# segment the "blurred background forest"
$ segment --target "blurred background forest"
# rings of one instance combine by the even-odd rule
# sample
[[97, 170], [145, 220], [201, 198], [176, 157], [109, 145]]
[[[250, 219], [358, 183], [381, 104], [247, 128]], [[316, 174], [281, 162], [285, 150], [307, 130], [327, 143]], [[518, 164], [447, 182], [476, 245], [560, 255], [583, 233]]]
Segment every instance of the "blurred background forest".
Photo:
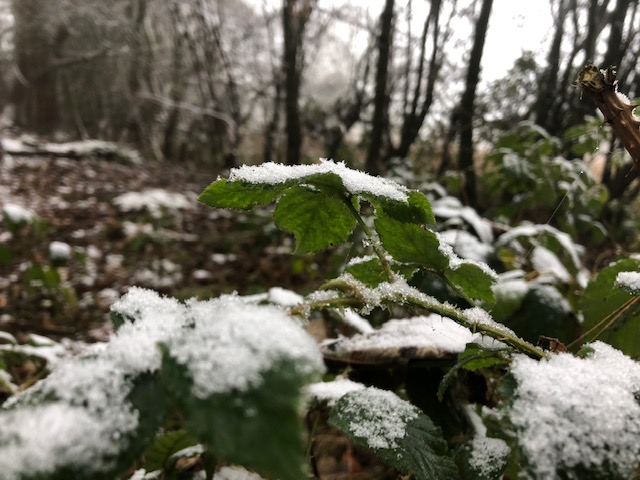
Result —
[[[632, 99], [637, 94], [640, 82], [635, 63], [640, 49], [640, 41], [635, 35], [640, 21], [637, 2], [626, 0], [554, 0], [536, 2], [540, 16], [520, 19], [523, 24], [551, 19], [548, 32], [541, 26], [537, 51], [525, 51], [502, 71], [483, 72], [482, 64], [505, 54], [501, 49], [483, 50], [487, 34], [500, 35], [503, 46], [521, 42], [499, 9], [512, 8], [507, 3], [489, 0], [382, 0], [375, 2], [325, 2], [321, 0], [109, 0], [3, 0], [0, 6], [0, 68], [2, 84], [0, 100], [6, 125], [62, 140], [94, 138], [128, 143], [141, 151], [144, 158], [199, 163], [214, 171], [244, 163], [275, 161], [291, 164], [314, 161], [320, 156], [344, 160], [377, 175], [386, 172], [394, 159], [408, 158], [425, 171], [440, 174], [456, 170], [464, 175], [464, 202], [477, 205], [474, 152], [488, 152], [500, 135], [526, 119], [558, 138], [596, 112], [571, 84], [587, 59], [601, 66], [617, 65], [620, 83]], [[639, 173], [629, 167], [618, 172], [608, 161], [602, 178], [613, 199], [622, 195]], [[563, 147], [571, 152], [570, 137]]]
[[[594, 105], [571, 84], [589, 59], [599, 66], [617, 65], [621, 89], [632, 98], [640, 96], [639, 2], [629, 0], [553, 0], [522, 3], [505, 0], [388, 0], [356, 2], [317, 0], [0, 0], [0, 134], [6, 155], [0, 173], [0, 198], [4, 220], [0, 227], [0, 318], [19, 326], [27, 316], [38, 323], [95, 320], [94, 307], [105, 313], [112, 300], [134, 283], [183, 297], [204, 291], [208, 295], [234, 290], [247, 294], [275, 285], [299, 289], [318, 284], [333, 264], [306, 257], [291, 257], [291, 239], [274, 228], [267, 215], [211, 212], [196, 204], [195, 197], [208, 183], [235, 166], [271, 161], [297, 165], [327, 157], [424, 191], [434, 205], [440, 229], [468, 230], [478, 240], [466, 252], [500, 271], [516, 268], [536, 270], [529, 255], [540, 236], [525, 241], [519, 251], [499, 248], [499, 236], [525, 221], [559, 228], [586, 252], [580, 259], [571, 253], [571, 279], [584, 289], [583, 267], [592, 272], [638, 246], [640, 173], [598, 117]], [[121, 164], [100, 154], [88, 163], [65, 159], [52, 145], [98, 138], [139, 152], [140, 164]], [[64, 241], [71, 254], [63, 271], [49, 244]], [[32, 210], [16, 216], [12, 203]], [[559, 290], [573, 298], [576, 290], [566, 286]], [[343, 252], [343, 260], [357, 252]]]

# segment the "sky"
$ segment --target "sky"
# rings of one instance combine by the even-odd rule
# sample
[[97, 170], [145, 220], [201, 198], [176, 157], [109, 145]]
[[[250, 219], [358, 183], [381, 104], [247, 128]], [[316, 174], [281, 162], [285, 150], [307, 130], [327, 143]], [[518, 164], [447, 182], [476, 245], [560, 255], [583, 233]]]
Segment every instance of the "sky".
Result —
[[552, 22], [549, 2], [544, 0], [529, 1], [525, 0], [494, 0], [487, 39], [486, 40], [483, 58], [483, 78], [485, 82], [503, 77], [506, 72], [523, 51], [529, 50], [534, 52], [543, 51]]

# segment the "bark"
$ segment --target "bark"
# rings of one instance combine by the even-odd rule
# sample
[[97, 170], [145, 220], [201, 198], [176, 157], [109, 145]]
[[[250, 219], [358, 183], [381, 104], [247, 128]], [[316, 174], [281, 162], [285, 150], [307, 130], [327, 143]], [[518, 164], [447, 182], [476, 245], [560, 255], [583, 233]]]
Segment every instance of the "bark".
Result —
[[[439, 23], [440, 18], [441, 0], [432, 0], [429, 13], [425, 21], [421, 37], [420, 56], [417, 71], [417, 79], [412, 93], [411, 102], [408, 98], [404, 99], [406, 105], [400, 137], [400, 144], [393, 150], [392, 155], [403, 158], [407, 156], [410, 148], [415, 141], [433, 102], [435, 85], [443, 60], [440, 43], [442, 36]], [[427, 40], [430, 28], [432, 37], [432, 49], [428, 64], [428, 72], [426, 63], [427, 47]], [[409, 75], [405, 81], [409, 84]]]
[[43, 134], [51, 133], [57, 125], [59, 117], [57, 92], [55, 81], [55, 71], [50, 67], [53, 57], [54, 41], [47, 28], [47, 3], [51, 0], [13, 0], [12, 7], [15, 23], [15, 58], [18, 76], [13, 88], [13, 102], [15, 106], [15, 124], [21, 128]]
[[464, 192], [467, 203], [473, 206], [477, 204], [476, 191], [476, 182], [474, 160], [473, 123], [475, 107], [476, 90], [480, 75], [480, 67], [493, 0], [483, 0], [480, 13], [477, 21], [474, 36], [474, 40], [468, 67], [464, 92], [461, 99], [458, 119], [460, 128], [459, 167], [462, 171], [465, 179]]
[[283, 65], [285, 88], [285, 122], [287, 134], [287, 143], [286, 164], [299, 164], [301, 159], [302, 131], [299, 103], [301, 79], [304, 62], [303, 47], [303, 40], [305, 27], [312, 10], [311, 0], [283, 0], [282, 15], [284, 40], [283, 57]]
[[555, 29], [550, 49], [547, 56], [547, 65], [541, 79], [535, 109], [535, 116], [537, 124], [549, 131], [555, 130], [549, 125], [556, 121], [550, 114], [558, 95], [558, 74], [560, 70], [561, 54], [561, 48], [565, 30], [565, 26], [568, 10], [566, 7], [566, 0], [559, 0], [557, 13], [554, 19]]
[[388, 88], [388, 72], [391, 54], [394, 10], [394, 0], [386, 0], [384, 9], [380, 17], [380, 31], [377, 44], [378, 48], [378, 56], [376, 69], [374, 103], [374, 110], [370, 140], [366, 163], [366, 170], [370, 173], [376, 175], [383, 173], [383, 169], [381, 165], [381, 153], [383, 146], [383, 136], [388, 125], [388, 105], [389, 101]]

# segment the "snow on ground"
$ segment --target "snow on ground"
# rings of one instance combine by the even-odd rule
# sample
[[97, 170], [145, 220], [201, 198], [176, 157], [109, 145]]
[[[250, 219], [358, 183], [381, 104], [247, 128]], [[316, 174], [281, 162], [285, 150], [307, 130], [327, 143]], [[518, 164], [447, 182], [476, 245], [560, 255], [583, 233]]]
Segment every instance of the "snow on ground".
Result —
[[640, 391], [640, 364], [605, 343], [597, 342], [590, 345], [594, 352], [585, 359], [568, 354], [558, 354], [539, 362], [523, 356], [517, 356], [510, 369], [518, 384], [510, 417], [519, 432], [518, 442], [530, 464], [535, 478], [555, 479], [560, 478], [558, 470], [564, 468], [570, 469], [582, 465], [591, 470], [610, 471], [615, 478], [629, 478], [638, 466], [640, 455], [640, 406], [636, 397]]
[[166, 210], [172, 212], [183, 209], [192, 209], [195, 203], [182, 193], [177, 193], [155, 188], [156, 189], [149, 189], [139, 192], [130, 192], [117, 196], [113, 201], [116, 206], [123, 212], [146, 210], [155, 218], [160, 218]]

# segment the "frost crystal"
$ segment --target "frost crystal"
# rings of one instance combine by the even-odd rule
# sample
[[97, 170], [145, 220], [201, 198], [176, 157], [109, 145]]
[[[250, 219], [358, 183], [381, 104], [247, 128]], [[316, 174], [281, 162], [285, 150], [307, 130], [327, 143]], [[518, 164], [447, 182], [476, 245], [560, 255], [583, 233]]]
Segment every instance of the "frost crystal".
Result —
[[496, 438], [476, 436], [472, 441], [471, 445], [472, 449], [469, 463], [479, 474], [488, 478], [495, 471], [497, 463], [505, 463], [510, 450], [505, 441]]
[[366, 173], [350, 169], [343, 162], [337, 163], [327, 159], [320, 159], [320, 163], [313, 165], [299, 165], [291, 166], [269, 162], [256, 166], [242, 166], [231, 170], [229, 181], [244, 181], [250, 183], [274, 185], [315, 174], [328, 173], [334, 173], [340, 177], [346, 189], [353, 194], [370, 194], [381, 197], [386, 197], [393, 200], [407, 202], [409, 189], [390, 180], [370, 175]]
[[608, 474], [613, 478], [629, 478], [640, 464], [640, 408], [637, 397], [640, 387], [640, 364], [604, 343], [596, 342], [590, 345], [594, 352], [585, 360], [568, 354], [559, 354], [538, 362], [520, 355], [514, 360], [511, 371], [518, 383], [510, 418], [519, 431], [519, 444], [527, 458], [535, 477], [548, 479], [569, 478], [559, 472], [582, 468]]
[[619, 272], [616, 277], [615, 282], [615, 286], [626, 290], [636, 295], [640, 294], [640, 272], [629, 271], [631, 272]]
[[308, 385], [305, 389], [305, 393], [310, 399], [314, 399], [318, 401], [326, 401], [329, 407], [334, 406], [340, 398], [350, 392], [367, 388], [363, 384], [343, 378], [341, 378], [328, 382], [319, 382]]
[[418, 418], [419, 410], [408, 402], [404, 401], [392, 392], [370, 387], [349, 394], [343, 413], [355, 419], [349, 423], [349, 429], [355, 436], [366, 439], [367, 444], [372, 448], [385, 449], [394, 449], [399, 447], [397, 441], [405, 437], [407, 424], [412, 420]]

